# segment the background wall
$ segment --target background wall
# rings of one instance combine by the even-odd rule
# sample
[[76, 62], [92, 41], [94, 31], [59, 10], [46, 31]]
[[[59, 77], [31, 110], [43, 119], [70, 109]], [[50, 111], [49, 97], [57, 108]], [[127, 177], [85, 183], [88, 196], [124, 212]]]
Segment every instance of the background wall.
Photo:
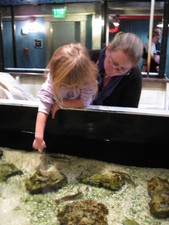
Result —
[[[15, 31], [16, 47], [16, 52], [17, 68], [45, 68], [50, 59], [57, 48], [63, 44], [71, 42], [81, 42], [84, 46], [85, 44], [88, 49], [92, 49], [92, 15], [87, 16], [79, 17], [79, 20], [74, 18], [67, 20], [68, 21], [62, 20], [58, 21], [54, 20], [51, 22], [47, 22], [42, 18], [36, 17], [36, 22], [44, 29], [41, 31], [33, 31], [33, 30], [26, 34], [21, 33], [28, 22], [26, 18], [18, 19], [15, 22], [16, 27]], [[5, 67], [7, 68], [14, 67], [13, 58], [13, 51], [12, 28], [11, 21], [5, 20], [3, 22], [3, 37], [4, 57]], [[37, 49], [34, 45], [36, 40], [42, 40], [42, 46]]]
[[[98, 2], [95, 4], [89, 4], [85, 5], [85, 11], [83, 8], [84, 4], [68, 4], [67, 7], [68, 16], [66, 16], [67, 20], [65, 20], [65, 23], [61, 22], [56, 22], [52, 17], [51, 11], [53, 6], [51, 4], [47, 5], [38, 5], [26, 7], [23, 6], [15, 7], [15, 14], [17, 17], [15, 20], [16, 27], [15, 34], [16, 41], [17, 61], [17, 67], [24, 68], [45, 68], [47, 63], [58, 45], [62, 44], [62, 42], [76, 41], [80, 41], [81, 43], [85, 44], [88, 49], [96, 49], [94, 45], [99, 43], [99, 46], [103, 45], [101, 38], [101, 33], [95, 40], [94, 36], [97, 32], [94, 32], [94, 26], [92, 22], [94, 15], [101, 15], [101, 6]], [[10, 13], [10, 9], [3, 8], [3, 13], [6, 17], [2, 17], [3, 27], [3, 37], [4, 55], [5, 67], [14, 67], [13, 62], [12, 30], [11, 23], [11, 19], [6, 19], [9, 18]], [[147, 34], [149, 30], [149, 19], [125, 19], [120, 21], [120, 25], [118, 31], [129, 32], [133, 32], [139, 35], [143, 42], [147, 42]], [[21, 32], [22, 26], [23, 28], [26, 22], [24, 18], [26, 14], [28, 18], [36, 14], [36, 21], [40, 24], [45, 27], [48, 22], [49, 29], [45, 32], [31, 32], [26, 35], [22, 35]], [[165, 74], [169, 77], [169, 43], [167, 49]], [[34, 41], [37, 39], [41, 39], [43, 43], [43, 48], [34, 48]], [[114, 34], [109, 33], [109, 41], [113, 40]], [[74, 17], [76, 14], [77, 19], [72, 20], [67, 18], [71, 16], [70, 15]], [[136, 15], [131, 12], [129, 12], [120, 15]], [[29, 54], [25, 55], [24, 48], [28, 48]], [[154, 22], [154, 26], [161, 21], [156, 19]], [[118, 13], [118, 9], [113, 8], [113, 12]], [[53, 29], [53, 36], [51, 36], [50, 29]], [[82, 17], [84, 17], [84, 12], [86, 19], [82, 21]], [[46, 19], [50, 16], [50, 20]], [[168, 44], [169, 42], [169, 35], [168, 37]], [[140, 68], [142, 64], [140, 61]], [[51, 47], [50, 45], [55, 46]]]
[[2, 34], [3, 38], [4, 54], [4, 59], [5, 67], [14, 67], [13, 56], [12, 38], [12, 25], [11, 20], [7, 20], [3, 22], [3, 32]]
[[[17, 21], [15, 21], [16, 27], [15, 33], [16, 45], [16, 49], [17, 67], [20, 68], [45, 68], [46, 64], [46, 49], [45, 32], [40, 30], [36, 32], [32, 31], [31, 31], [27, 34], [23, 35], [22, 32], [22, 27], [23, 29], [27, 22], [27, 20], [23, 18], [24, 19], [17, 19]], [[3, 20], [3, 37], [4, 53], [4, 57], [5, 67], [13, 67], [13, 58], [12, 37], [12, 33], [11, 22], [5, 20], [4, 22]], [[36, 18], [36, 22], [40, 26], [44, 27], [44, 19], [42, 18]], [[35, 40], [40, 40], [42, 41], [42, 45], [40, 48], [36, 48], [34, 45]], [[28, 49], [26, 53], [24, 48]]]

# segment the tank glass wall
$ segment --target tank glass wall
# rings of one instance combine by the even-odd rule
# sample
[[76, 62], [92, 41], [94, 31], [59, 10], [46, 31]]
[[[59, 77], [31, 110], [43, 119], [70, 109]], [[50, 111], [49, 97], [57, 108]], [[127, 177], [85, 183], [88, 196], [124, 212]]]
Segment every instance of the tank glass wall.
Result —
[[[27, 5], [7, 6], [1, 7], [2, 32], [2, 36], [4, 56], [4, 68], [45, 68], [47, 65], [54, 51], [61, 45], [70, 42], [80, 42], [90, 50], [93, 49], [100, 49], [113, 39], [115, 34], [120, 31], [125, 32], [132, 32], [139, 35], [143, 42], [147, 42], [147, 34], [149, 31], [150, 21], [151, 5], [151, 1], [137, 1], [136, 3], [131, 1], [105, 1], [97, 0], [93, 1], [64, 3], [49, 2], [51, 4]], [[163, 22], [164, 2], [156, 1], [154, 8], [154, 26]], [[169, 77], [169, 44], [167, 44], [165, 74]], [[169, 34], [168, 36], [167, 43], [169, 43]], [[140, 61], [140, 68], [142, 64]]]

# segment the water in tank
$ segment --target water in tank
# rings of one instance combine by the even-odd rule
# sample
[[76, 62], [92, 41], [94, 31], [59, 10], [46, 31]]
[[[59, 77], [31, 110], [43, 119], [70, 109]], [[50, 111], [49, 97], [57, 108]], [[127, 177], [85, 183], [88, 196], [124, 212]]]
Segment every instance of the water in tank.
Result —
[[169, 200], [168, 196], [169, 190], [169, 169], [163, 168], [156, 168], [129, 166], [111, 163], [64, 154], [52, 153], [48, 153], [40, 154], [35, 151], [27, 151], [16, 149], [12, 149], [4, 147], [0, 147], [0, 225], [57, 225], [68, 224], [76, 225], [80, 224], [95, 225], [169, 225]]

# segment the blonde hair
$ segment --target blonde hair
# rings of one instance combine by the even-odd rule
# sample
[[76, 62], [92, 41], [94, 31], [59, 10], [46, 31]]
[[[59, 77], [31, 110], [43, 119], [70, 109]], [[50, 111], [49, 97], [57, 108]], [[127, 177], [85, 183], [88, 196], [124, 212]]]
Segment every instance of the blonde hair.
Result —
[[124, 33], [125, 32], [119, 31], [120, 32], [116, 33], [113, 40], [116, 40], [120, 35]]
[[127, 56], [133, 65], [133, 66], [137, 66], [138, 65], [141, 58], [142, 58], [143, 50], [143, 43], [142, 41], [136, 34], [132, 33], [124, 33], [120, 34], [114, 41], [114, 38], [110, 45], [109, 51], [115, 51], [120, 50], [124, 52]]
[[57, 49], [55, 51], [47, 67], [49, 69], [50, 73], [50, 78], [51, 80], [54, 93], [55, 100], [62, 103], [63, 99], [60, 92], [60, 86], [63, 84], [68, 85], [73, 88], [77, 87], [77, 86], [81, 87], [85, 84], [89, 84], [90, 85], [95, 89], [95, 94], [97, 91], [97, 85], [96, 78], [98, 73], [97, 66], [91, 60], [89, 56], [88, 50], [79, 43], [69, 43], [71, 44], [67, 44], [63, 45]]

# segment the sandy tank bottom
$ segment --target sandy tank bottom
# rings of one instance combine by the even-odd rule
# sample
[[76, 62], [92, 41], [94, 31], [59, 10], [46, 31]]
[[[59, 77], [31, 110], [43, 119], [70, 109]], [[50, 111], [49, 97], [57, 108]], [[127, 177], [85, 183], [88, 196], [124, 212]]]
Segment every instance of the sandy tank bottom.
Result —
[[[0, 163], [6, 162], [9, 163], [13, 163], [18, 169], [22, 170], [23, 174], [10, 177], [5, 181], [0, 183], [0, 225], [60, 225], [57, 215], [59, 210], [69, 203], [77, 200], [72, 200], [61, 201], [58, 205], [56, 200], [61, 199], [69, 195], [76, 194], [79, 190], [83, 190], [83, 199], [91, 199], [103, 204], [108, 208], [108, 216], [107, 214], [108, 225], [123, 225], [122, 221], [127, 218], [135, 221], [141, 225], [169, 225], [169, 218], [165, 219], [158, 219], [151, 215], [150, 212], [149, 203], [151, 199], [148, 193], [147, 186], [147, 181], [156, 175], [169, 181], [169, 169], [157, 168], [151, 168], [128, 166], [110, 163], [89, 159], [81, 158], [73, 156], [57, 154], [39, 154], [36, 152], [28, 152], [0, 147], [3, 152], [3, 155], [0, 160]], [[25, 181], [36, 172], [39, 165], [54, 167], [67, 177], [68, 183], [64, 186], [56, 191], [43, 194], [30, 194], [25, 187]], [[117, 191], [113, 191], [103, 188], [96, 187], [80, 183], [75, 179], [81, 174], [85, 172], [102, 173], [109, 171], [116, 171], [126, 173], [131, 177], [135, 184], [127, 183], [118, 190]]]

